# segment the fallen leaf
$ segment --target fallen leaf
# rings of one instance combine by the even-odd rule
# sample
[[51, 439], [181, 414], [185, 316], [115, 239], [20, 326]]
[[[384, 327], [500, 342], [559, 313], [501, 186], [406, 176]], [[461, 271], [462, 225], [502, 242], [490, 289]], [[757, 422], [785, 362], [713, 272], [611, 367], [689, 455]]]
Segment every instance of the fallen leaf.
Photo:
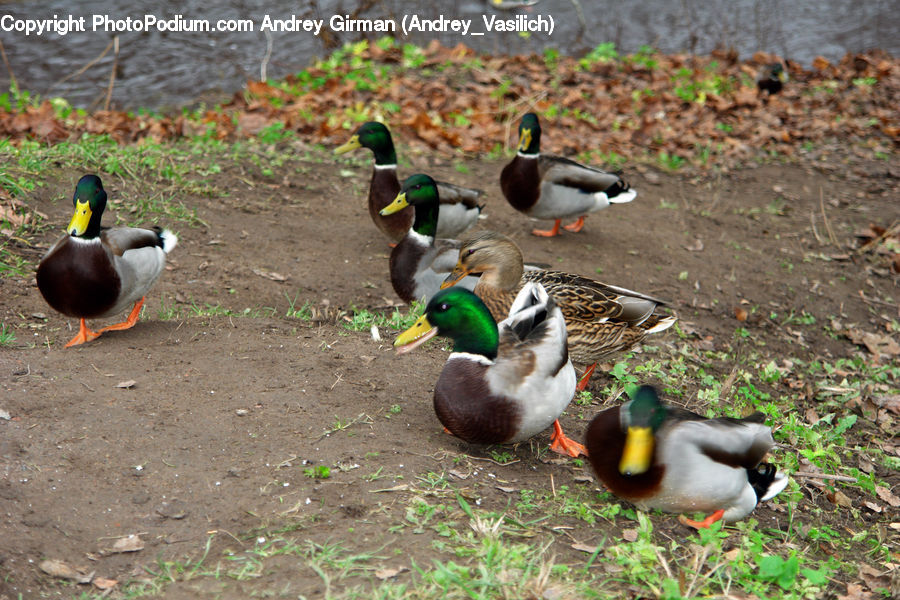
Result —
[[381, 580], [386, 580], [395, 577], [401, 573], [408, 571], [410, 570], [405, 567], [401, 567], [397, 568], [388, 568], [377, 570], [375, 573], [376, 577]]
[[900, 498], [894, 494], [891, 490], [883, 486], [876, 486], [875, 490], [878, 497], [889, 504], [893, 507], [900, 507]]
[[842, 596], [838, 596], [837, 600], [870, 600], [874, 597], [872, 593], [864, 591], [862, 585], [854, 583], [849, 583], [847, 586], [847, 594]]
[[586, 544], [580, 543], [574, 543], [570, 545], [573, 549], [587, 553], [592, 554], [596, 552], [599, 546], [594, 546]]
[[120, 382], [114, 387], [118, 388], [127, 389], [134, 388], [136, 384], [136, 380], [128, 380]]
[[40, 563], [39, 568], [44, 572], [51, 576], [74, 581], [84, 584], [89, 583], [93, 577], [93, 572], [86, 575], [82, 569], [76, 569], [64, 562], [59, 560], [50, 559]]
[[738, 321], [742, 322], [746, 321], [749, 315], [748, 311], [740, 307], [735, 307], [734, 311], [735, 317]]
[[685, 249], [690, 252], [701, 252], [704, 248], [704, 244], [702, 240], [698, 238], [692, 244], [684, 246]]
[[626, 529], [622, 531], [622, 538], [626, 541], [631, 542], [635, 542], [638, 537], [638, 529]]
[[878, 356], [882, 355], [895, 356], [900, 355], [900, 344], [897, 344], [890, 336], [862, 331], [857, 329], [851, 329], [846, 332], [847, 337], [855, 344], [860, 345], [864, 345], [873, 355]]
[[111, 548], [111, 552], [118, 553], [135, 552], [143, 549], [145, 545], [142, 539], [138, 535], [132, 534], [122, 538], [118, 539]]
[[283, 282], [287, 281], [287, 277], [276, 272], [272, 271], [267, 271], [260, 269], [253, 269], [254, 273], [262, 277], [278, 282]]
[[503, 492], [506, 493], [513, 493], [518, 490], [517, 489], [512, 487], [501, 486], [497, 485], [499, 486], [495, 486], [498, 490]]
[[883, 512], [883, 508], [880, 506], [872, 502], [868, 501], [864, 501], [863, 504], [871, 510], [876, 513], [880, 513]]
[[103, 590], [107, 590], [112, 588], [119, 584], [117, 580], [98, 577], [91, 581], [93, 585], [99, 589]]
[[833, 503], [839, 506], [847, 508], [852, 508], [852, 503], [849, 497], [845, 495], [842, 491], [836, 490], [834, 494]]

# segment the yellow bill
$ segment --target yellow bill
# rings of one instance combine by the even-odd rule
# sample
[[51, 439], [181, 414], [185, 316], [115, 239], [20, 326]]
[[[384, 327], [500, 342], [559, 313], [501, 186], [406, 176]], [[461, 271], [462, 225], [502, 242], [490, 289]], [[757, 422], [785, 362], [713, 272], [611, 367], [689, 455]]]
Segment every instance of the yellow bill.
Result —
[[86, 231], [90, 222], [92, 214], [91, 208], [89, 202], [85, 201], [83, 202], [77, 201], [75, 212], [67, 228], [68, 234], [75, 236], [80, 236]]
[[358, 135], [353, 135], [348, 141], [334, 150], [334, 154], [343, 154], [349, 152], [358, 148], [362, 147]]
[[648, 427], [628, 427], [627, 436], [618, 471], [627, 476], [640, 475], [648, 470], [653, 457], [654, 449], [654, 438], [652, 429]]
[[433, 327], [427, 319], [427, 315], [423, 315], [409, 328], [400, 334], [395, 340], [394, 345], [398, 354], [406, 353], [421, 345], [426, 341], [436, 335], [438, 331], [437, 327]]
[[405, 208], [409, 205], [404, 192], [401, 192], [390, 204], [381, 210], [379, 214], [383, 216], [387, 216], [396, 213]]
[[518, 147], [518, 151], [525, 151], [530, 146], [532, 139], [532, 134], [530, 129], [523, 129], [520, 135], [520, 139]]

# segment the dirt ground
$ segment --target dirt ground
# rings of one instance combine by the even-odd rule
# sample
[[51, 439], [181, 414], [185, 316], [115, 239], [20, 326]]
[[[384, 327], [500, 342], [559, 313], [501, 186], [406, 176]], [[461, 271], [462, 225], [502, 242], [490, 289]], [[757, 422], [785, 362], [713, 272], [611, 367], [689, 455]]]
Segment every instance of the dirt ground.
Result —
[[[253, 167], [230, 165], [213, 181], [227, 196], [180, 196], [208, 226], [174, 225], [181, 239], [137, 326], [72, 349], [62, 348], [78, 323], [53, 312], [43, 301], [32, 279], [0, 279], [0, 319], [16, 329], [16, 347], [0, 349], [0, 407], [12, 417], [0, 423], [0, 598], [69, 597], [79, 589], [39, 571], [39, 562], [53, 558], [121, 582], [144, 576], [159, 561], [201, 555], [212, 535], [211, 555], [252, 545], [254, 528], [292, 522], [308, 539], [340, 541], [351, 549], [403, 549], [387, 566], [409, 566], [409, 555], [428, 563], [434, 535], [395, 534], [386, 531], [425, 473], [464, 473], [466, 479], [447, 475], [467, 496], [502, 513], [513, 489], [590, 485], [589, 470], [538, 451], [550, 434], [511, 449], [517, 461], [503, 466], [490, 460], [490, 449], [469, 445], [443, 433], [431, 407], [431, 393], [446, 354], [438, 343], [398, 358], [390, 346], [397, 332], [382, 327], [380, 342], [367, 331], [348, 331], [339, 312], [363, 309], [388, 313], [397, 301], [388, 279], [388, 247], [368, 218], [364, 203], [370, 166], [334, 166], [329, 156], [309, 161], [291, 159], [276, 177], [266, 177]], [[872, 223], [888, 226], [900, 217], [895, 175], [888, 163], [861, 164], [852, 168], [769, 165], [702, 177], [667, 174], [645, 167], [628, 171], [638, 199], [588, 217], [584, 232], [547, 240], [528, 235], [533, 224], [506, 205], [496, 182], [503, 162], [471, 162], [463, 175], [447, 160], [415, 156], [420, 170], [489, 191], [482, 227], [509, 233], [521, 246], [526, 258], [669, 299], [687, 338], [669, 332], [650, 342], [655, 347], [630, 359], [635, 365], [684, 346], [760, 354], [761, 363], [789, 358], [872, 356], [844, 336], [827, 336], [823, 327], [831, 318], [877, 333], [898, 318], [898, 277], [877, 259], [854, 254], [854, 233]], [[39, 242], [50, 245], [71, 216], [71, 193], [80, 172], [62, 171], [29, 200], [56, 225]], [[804, 524], [804, 509], [816, 504], [843, 518], [821, 488], [803, 481], [804, 496], [789, 516], [783, 507], [760, 506], [754, 515], [764, 526], [785, 527], [791, 517]], [[245, 598], [247, 582], [205, 579], [171, 585], [167, 597]], [[552, 544], [559, 561], [584, 560], [571, 542], [599, 543], [609, 531], [572, 519]], [[577, 440], [592, 416], [614, 401], [600, 393], [612, 380], [604, 374], [593, 378], [594, 405], [571, 407], [561, 424]], [[295, 570], [286, 561], [264, 575], [292, 585], [292, 596], [323, 597], [326, 586], [310, 569]], [[100, 173], [113, 200], [158, 192], [165, 182], [125, 180]], [[781, 326], [763, 316], [771, 312], [815, 315], [817, 327]], [[136, 552], [110, 552], [115, 541], [138, 533], [146, 547]], [[284, 316], [289, 308], [307, 302], [323, 316], [310, 321]], [[864, 446], [877, 427], [862, 417], [850, 438]], [[329, 480], [310, 479], [303, 470], [320, 464], [332, 467]], [[671, 517], [652, 517], [661, 531], [680, 527]], [[897, 486], [898, 476], [876, 465], [875, 476]], [[862, 510], [863, 523], [885, 523], [889, 517]], [[236, 314], [193, 314], [208, 303]], [[695, 387], [684, 396], [688, 407], [701, 410]], [[851, 485], [841, 489], [859, 508], [861, 493]], [[724, 381], [733, 366], [720, 361], [716, 377]], [[735, 319], [736, 306], [752, 312], [745, 323]], [[746, 341], [734, 335], [739, 326], [753, 333]], [[381, 477], [370, 481], [361, 476], [380, 471]], [[163, 320], [160, 311], [181, 315]], [[103, 221], [115, 222], [115, 209]]]

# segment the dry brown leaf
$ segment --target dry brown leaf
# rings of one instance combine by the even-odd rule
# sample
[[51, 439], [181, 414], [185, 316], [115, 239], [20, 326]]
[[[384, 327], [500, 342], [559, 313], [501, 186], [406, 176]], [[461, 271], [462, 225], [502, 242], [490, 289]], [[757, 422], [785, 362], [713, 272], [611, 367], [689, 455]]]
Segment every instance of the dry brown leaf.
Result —
[[864, 345], [870, 353], [876, 356], [886, 355], [889, 356], [895, 356], [900, 355], [900, 345], [889, 336], [880, 334], [867, 332], [856, 329], [851, 329], [846, 332], [847, 337], [854, 343], [858, 345]]
[[631, 542], [635, 542], [638, 537], [638, 529], [627, 529], [622, 531], [622, 538], [626, 541]]
[[272, 271], [268, 271], [261, 269], [253, 269], [254, 273], [262, 277], [278, 282], [283, 282], [287, 281], [287, 277], [279, 273]]
[[49, 559], [40, 563], [39, 568], [44, 572], [51, 576], [69, 580], [79, 583], [90, 583], [93, 577], [93, 572], [86, 574], [83, 569], [76, 569], [61, 560]]
[[381, 580], [385, 580], [393, 578], [400, 574], [410, 570], [406, 567], [400, 567], [398, 568], [386, 568], [378, 570], [375, 573], [376, 577]]
[[871, 600], [874, 598], [873, 594], [864, 590], [862, 585], [854, 583], [849, 583], [847, 586], [847, 591], [846, 595], [838, 596], [838, 600]]
[[127, 389], [134, 388], [136, 384], [136, 380], [128, 380], [120, 382], [114, 387], [118, 388]]
[[735, 317], [738, 321], [743, 322], [747, 320], [749, 315], [748, 311], [741, 307], [735, 307], [734, 310]]
[[584, 552], [590, 554], [596, 553], [598, 546], [594, 546], [578, 542], [571, 544], [572, 548], [578, 551]]
[[834, 491], [833, 503], [839, 506], [846, 508], [852, 508], [852, 502], [849, 497], [845, 495], [842, 491], [838, 490]]
[[113, 545], [110, 551], [114, 553], [119, 553], [134, 552], [142, 550], [145, 546], [144, 542], [138, 535], [132, 534], [122, 538], [118, 539]]
[[118, 581], [114, 579], [110, 579], [98, 577], [91, 581], [93, 585], [99, 589], [103, 590], [107, 590], [115, 587], [118, 583]]
[[895, 508], [900, 506], [900, 498], [896, 495], [889, 489], [883, 486], [876, 486], [875, 489], [877, 496], [882, 500], [890, 505]]

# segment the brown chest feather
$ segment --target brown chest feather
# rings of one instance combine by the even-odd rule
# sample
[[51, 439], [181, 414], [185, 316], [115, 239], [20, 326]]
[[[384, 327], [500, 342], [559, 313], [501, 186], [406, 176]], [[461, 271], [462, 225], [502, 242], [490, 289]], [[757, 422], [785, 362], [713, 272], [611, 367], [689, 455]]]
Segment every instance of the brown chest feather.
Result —
[[42, 260], [37, 271], [36, 278], [39, 289], [49, 305], [56, 310], [68, 316], [82, 318], [92, 318], [103, 316], [116, 302], [120, 293], [121, 283], [112, 262], [112, 255], [100, 244], [82, 244], [68, 240], [65, 240]]

